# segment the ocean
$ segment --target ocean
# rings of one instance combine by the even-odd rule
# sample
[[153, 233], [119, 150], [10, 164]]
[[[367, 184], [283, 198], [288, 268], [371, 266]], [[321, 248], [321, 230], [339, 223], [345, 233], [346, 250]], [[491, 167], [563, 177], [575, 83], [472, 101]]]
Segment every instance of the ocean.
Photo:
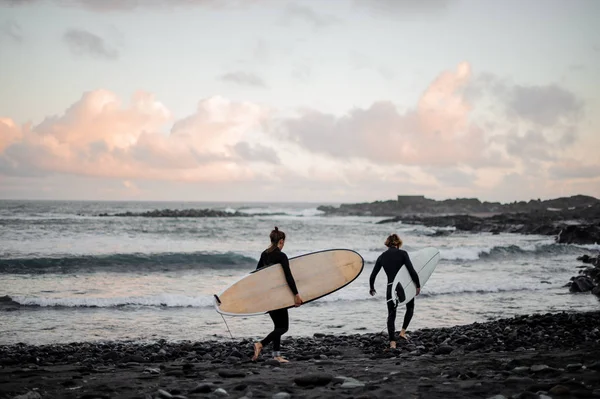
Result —
[[[441, 254], [440, 263], [416, 300], [415, 313], [409, 329], [444, 327], [486, 321], [523, 314], [597, 310], [600, 303], [592, 294], [570, 294], [565, 285], [578, 271], [577, 256], [598, 254], [599, 245], [567, 245], [554, 243], [553, 237], [515, 234], [477, 234], [453, 231], [447, 235], [435, 234], [438, 229], [401, 223], [377, 224], [383, 217], [324, 216], [316, 207], [320, 204], [290, 203], [96, 202], [90, 201], [22, 201], [2, 200], [0, 206], [0, 297], [8, 297], [19, 305], [0, 309], [0, 344], [42, 344], [99, 341], [152, 341], [162, 339], [172, 341], [263, 337], [273, 328], [268, 315], [224, 318], [214, 310], [212, 297], [255, 268], [260, 254], [269, 244], [268, 234], [276, 225], [288, 235], [284, 251], [289, 257], [331, 248], [347, 248], [359, 252], [365, 260], [365, 267], [358, 279], [340, 291], [290, 311], [290, 329], [286, 336], [309, 336], [315, 333], [351, 334], [383, 331], [386, 325], [385, 274], [381, 271], [376, 282], [377, 296], [369, 297], [368, 280], [377, 256], [386, 249], [383, 244], [386, 236], [394, 232], [400, 235], [408, 252], [431, 246], [437, 247]], [[140, 212], [167, 209], [212, 209], [247, 213], [250, 217], [190, 218], [100, 217], [101, 213]], [[397, 322], [399, 330], [405, 309], [400, 307]]]

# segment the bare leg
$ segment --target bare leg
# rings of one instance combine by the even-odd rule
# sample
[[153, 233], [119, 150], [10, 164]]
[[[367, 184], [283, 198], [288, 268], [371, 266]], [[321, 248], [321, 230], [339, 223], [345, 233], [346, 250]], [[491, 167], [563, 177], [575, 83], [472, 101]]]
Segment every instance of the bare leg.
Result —
[[252, 359], [252, 361], [256, 361], [258, 358], [262, 350], [263, 346], [260, 342], [256, 342], [255, 344], [254, 342], [254, 355]]

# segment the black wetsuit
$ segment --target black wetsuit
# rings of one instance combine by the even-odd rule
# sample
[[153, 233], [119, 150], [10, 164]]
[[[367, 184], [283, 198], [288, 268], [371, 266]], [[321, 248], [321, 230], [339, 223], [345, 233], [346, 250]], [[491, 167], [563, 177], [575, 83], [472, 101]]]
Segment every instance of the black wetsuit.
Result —
[[[270, 252], [266, 250], [262, 253], [259, 261], [257, 265], [257, 269], [271, 265], [280, 263], [282, 266], [286, 280], [291, 290], [294, 295], [298, 294], [297, 288], [289, 266], [289, 261], [287, 255], [281, 251], [277, 246], [275, 249]], [[274, 330], [260, 342], [264, 346], [273, 341], [273, 351], [279, 353], [280, 349], [281, 336], [287, 332], [289, 327], [288, 309], [279, 309], [268, 312], [274, 323]]]
[[[397, 305], [393, 299], [392, 290], [393, 281], [403, 265], [406, 265], [409, 273], [416, 287], [420, 289], [420, 284], [418, 275], [414, 269], [407, 251], [402, 250], [394, 247], [390, 247], [378, 257], [370, 277], [370, 289], [374, 291], [374, 285], [376, 277], [382, 266], [387, 276], [388, 283], [387, 285], [386, 296], [388, 311], [388, 318], [387, 322], [389, 341], [395, 341], [395, 327], [396, 311]], [[403, 329], [407, 328], [412, 318], [414, 311], [414, 298], [406, 304], [406, 313], [404, 318]], [[396, 290], [400, 301], [405, 301], [405, 294], [402, 286], [398, 283]]]

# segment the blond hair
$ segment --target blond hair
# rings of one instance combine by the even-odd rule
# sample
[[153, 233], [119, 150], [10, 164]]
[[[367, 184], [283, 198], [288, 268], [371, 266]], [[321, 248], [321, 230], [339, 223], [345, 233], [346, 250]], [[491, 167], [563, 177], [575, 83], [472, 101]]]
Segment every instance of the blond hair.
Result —
[[388, 247], [397, 247], [397, 248], [401, 247], [403, 243], [401, 239], [398, 235], [394, 233], [388, 236], [384, 244]]

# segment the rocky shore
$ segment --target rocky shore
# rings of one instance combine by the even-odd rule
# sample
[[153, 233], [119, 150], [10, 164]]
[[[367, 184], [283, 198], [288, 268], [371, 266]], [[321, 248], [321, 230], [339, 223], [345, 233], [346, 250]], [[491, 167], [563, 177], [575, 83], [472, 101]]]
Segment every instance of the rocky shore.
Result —
[[533, 199], [529, 201], [517, 201], [510, 203], [505, 203], [481, 201], [476, 198], [464, 198], [448, 199], [439, 201], [419, 196], [398, 196], [397, 200], [377, 201], [369, 203], [342, 204], [338, 207], [330, 206], [321, 206], [317, 207], [327, 215], [348, 216], [379, 216], [388, 217], [412, 215], [428, 216], [441, 215], [459, 215], [515, 213], [523, 213], [551, 211], [583, 210], [600, 204], [600, 200], [593, 197], [581, 195], [570, 196], [547, 200]]
[[[591, 244], [600, 243], [600, 204], [584, 208], [559, 211], [537, 211], [526, 213], [506, 213], [487, 216], [461, 215], [429, 216], [410, 215], [398, 216], [380, 221], [379, 224], [401, 222], [407, 224], [422, 224], [429, 227], [453, 227], [457, 230], [473, 232], [535, 234], [555, 236], [558, 243], [573, 244]], [[450, 234], [441, 232], [437, 234]]]
[[585, 313], [564, 313], [522, 316], [449, 328], [425, 329], [410, 332], [410, 342], [402, 342], [397, 350], [387, 351], [386, 337], [381, 334], [332, 335], [316, 334], [312, 337], [284, 338], [283, 343], [284, 354], [292, 363], [282, 364], [268, 358], [268, 349], [258, 362], [251, 362], [252, 339], [170, 342], [162, 340], [150, 343], [136, 342], [80, 343], [44, 346], [16, 345], [0, 347], [0, 398], [226, 398], [375, 398], [398, 397], [431, 398], [567, 398], [600, 397], [600, 311]]
[[[572, 277], [570, 282], [566, 285], [569, 287], [569, 291], [573, 293], [584, 292], [590, 292], [600, 298], [600, 255], [595, 257], [591, 257], [588, 255], [583, 255], [577, 259], [584, 263], [584, 266], [580, 266], [580, 270], [579, 275]], [[591, 266], [586, 266], [585, 264], [589, 265]]]

